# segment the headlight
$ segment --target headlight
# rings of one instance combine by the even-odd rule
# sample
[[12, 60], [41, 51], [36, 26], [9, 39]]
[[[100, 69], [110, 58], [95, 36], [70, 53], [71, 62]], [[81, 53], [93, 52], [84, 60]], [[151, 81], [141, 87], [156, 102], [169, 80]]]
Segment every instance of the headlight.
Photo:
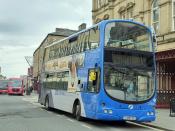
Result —
[[154, 112], [147, 112], [148, 117], [149, 116], [153, 116], [154, 114]]
[[152, 112], [150, 112], [150, 115], [154, 115], [154, 113]]
[[111, 114], [114, 112], [112, 110], [108, 110], [108, 113]]
[[108, 112], [105, 108], [104, 113], [108, 113]]

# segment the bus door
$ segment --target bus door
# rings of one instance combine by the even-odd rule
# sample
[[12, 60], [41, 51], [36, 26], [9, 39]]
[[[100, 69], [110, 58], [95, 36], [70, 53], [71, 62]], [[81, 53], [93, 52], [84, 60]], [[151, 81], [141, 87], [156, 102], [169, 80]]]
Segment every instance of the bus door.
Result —
[[95, 115], [97, 104], [97, 95], [99, 91], [99, 87], [100, 79], [99, 81], [100, 75], [100, 69], [98, 68], [91, 68], [93, 69], [89, 69], [88, 74], [88, 79], [87, 86], [86, 90], [84, 94], [84, 102], [86, 103], [84, 103], [86, 114], [91, 117], [95, 117]]

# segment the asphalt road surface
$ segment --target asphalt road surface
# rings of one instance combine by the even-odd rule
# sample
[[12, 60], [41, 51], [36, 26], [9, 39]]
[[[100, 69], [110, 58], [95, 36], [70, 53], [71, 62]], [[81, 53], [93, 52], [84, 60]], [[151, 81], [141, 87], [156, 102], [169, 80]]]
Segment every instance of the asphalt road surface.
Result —
[[84, 119], [86, 120], [80, 122], [75, 120], [72, 116], [71, 114], [63, 112], [64, 111], [55, 110], [49, 111], [45, 110], [45, 108], [36, 103], [34, 103], [27, 101], [23, 101], [28, 98], [25, 96], [16, 96], [0, 95], [0, 131], [91, 131], [138, 131], [159, 130], [153, 128], [135, 124], [133, 123], [128, 122], [124, 123], [114, 122], [96, 121], [88, 119]]

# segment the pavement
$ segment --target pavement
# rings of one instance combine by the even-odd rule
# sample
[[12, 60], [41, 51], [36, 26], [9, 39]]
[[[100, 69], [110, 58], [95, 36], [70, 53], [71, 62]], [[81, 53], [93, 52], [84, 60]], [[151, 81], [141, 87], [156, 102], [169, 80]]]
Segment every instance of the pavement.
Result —
[[[168, 109], [156, 109], [156, 120], [154, 122], [144, 123], [138, 123], [140, 124], [148, 126], [162, 130], [169, 131], [175, 131], [175, 117], [170, 117], [170, 110]], [[24, 96], [23, 100], [28, 102], [34, 105], [42, 107], [38, 102], [38, 95], [35, 93], [30, 93], [32, 94], [28, 96]]]
[[34, 105], [44, 107], [39, 103], [38, 102], [38, 94], [34, 92], [33, 92], [29, 95], [25, 95], [22, 99], [22, 100], [30, 103]]
[[175, 117], [170, 117], [170, 110], [168, 109], [156, 109], [156, 121], [149, 123], [143, 123], [146, 125], [159, 128], [160, 129], [170, 131], [175, 131]]

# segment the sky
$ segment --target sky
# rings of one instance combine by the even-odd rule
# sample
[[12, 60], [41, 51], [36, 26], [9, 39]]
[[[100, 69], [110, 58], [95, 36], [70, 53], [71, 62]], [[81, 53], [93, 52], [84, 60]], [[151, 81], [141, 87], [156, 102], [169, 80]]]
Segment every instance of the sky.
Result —
[[92, 25], [92, 12], [91, 14], [92, 6], [92, 0], [0, 0], [0, 65], [2, 70], [1, 74], [8, 77], [18, 77], [21, 75], [27, 75], [27, 69], [29, 66], [25, 59], [25, 56], [32, 56], [35, 50], [41, 43], [48, 33], [54, 32], [57, 27], [61, 28], [78, 29], [78, 26], [82, 23], [87, 23], [88, 27]]

